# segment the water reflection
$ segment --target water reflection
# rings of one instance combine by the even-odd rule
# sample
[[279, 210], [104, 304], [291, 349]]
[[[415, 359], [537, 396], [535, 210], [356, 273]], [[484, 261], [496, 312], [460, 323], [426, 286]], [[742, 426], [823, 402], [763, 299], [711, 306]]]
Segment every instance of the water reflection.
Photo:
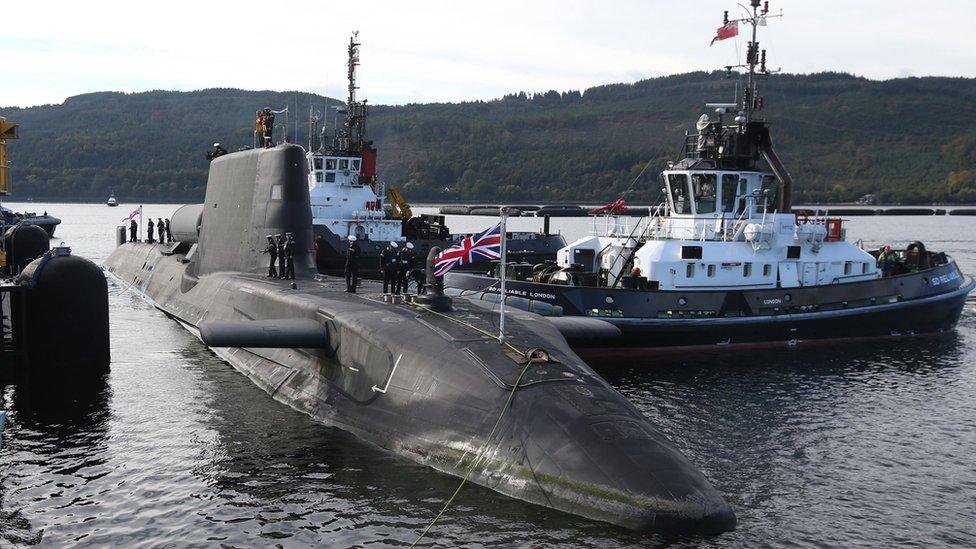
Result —
[[[61, 375], [43, 380], [36, 374], [32, 380], [20, 379], [17, 386], [0, 387], [10, 420], [7, 430], [0, 468], [3, 472], [0, 482], [0, 540], [13, 544], [34, 544], [43, 540], [43, 529], [32, 525], [28, 515], [23, 509], [6, 505], [4, 499], [8, 491], [28, 491], [34, 500], [43, 500], [53, 515], [70, 516], [72, 507], [85, 504], [93, 495], [84, 488], [89, 482], [100, 478], [108, 473], [105, 457], [106, 441], [110, 416], [109, 406], [112, 396], [106, 375], [88, 376]], [[10, 462], [17, 462], [17, 468], [7, 467]]]

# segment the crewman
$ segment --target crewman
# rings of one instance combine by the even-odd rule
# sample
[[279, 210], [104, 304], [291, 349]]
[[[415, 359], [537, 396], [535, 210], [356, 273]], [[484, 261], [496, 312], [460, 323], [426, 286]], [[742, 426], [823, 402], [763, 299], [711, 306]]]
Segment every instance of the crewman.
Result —
[[396, 288], [393, 293], [408, 293], [408, 275], [413, 268], [415, 262], [414, 245], [408, 241], [405, 246], [399, 253], [399, 273]]
[[418, 268], [414, 268], [409, 272], [408, 280], [415, 280], [417, 287], [417, 295], [422, 295], [426, 294], [426, 274], [425, 269]]
[[347, 287], [346, 292], [351, 293], [356, 293], [356, 289], [358, 285], [358, 281], [359, 259], [361, 250], [354, 235], [349, 235], [348, 238], [349, 245], [346, 251], [345, 272], [345, 276]]
[[397, 264], [398, 244], [396, 241], [390, 241], [387, 247], [382, 250], [380, 256], [380, 269], [383, 276], [383, 293], [386, 294], [390, 292], [391, 287], [396, 287], [395, 278], [398, 274]]
[[137, 236], [138, 226], [136, 220], [132, 219], [129, 224], [130, 238], [130, 242], [137, 242]]
[[277, 278], [278, 275], [276, 267], [277, 257], [277, 248], [278, 248], [273, 235], [268, 235], [266, 236], [268, 243], [263, 253], [269, 254], [269, 265], [268, 278]]
[[165, 224], [165, 230], [168, 243], [173, 241], [173, 237], [170, 228], [170, 220], [171, 219], [167, 218], [164, 220]]
[[265, 148], [265, 136], [266, 132], [265, 125], [265, 116], [264, 109], [259, 109], [256, 113], [255, 129], [255, 133], [260, 141], [260, 146]]
[[151, 244], [154, 243], [154, 223], [152, 219], [153, 218], [149, 218], [146, 225], [147, 229], [147, 242]]
[[264, 122], [265, 134], [264, 132], [265, 147], [269, 147], [273, 146], [273, 130], [275, 115], [269, 106], [263, 110], [264, 118]]
[[157, 225], [157, 230], [158, 238], [160, 243], [166, 243], [165, 225], [162, 218], [158, 218]]
[[286, 271], [284, 277], [286, 279], [295, 279], [294, 258], [294, 252], [295, 244], [292, 233], [288, 232], [286, 234], [286, 241], [284, 246], [284, 250], [286, 258]]
[[285, 278], [286, 265], [285, 264], [285, 253], [284, 246], [285, 244], [283, 236], [280, 234], [276, 234], [275, 237], [277, 245], [278, 266], [278, 270], [280, 278], [283, 279]]
[[883, 278], [894, 274], [895, 265], [897, 258], [890, 245], [885, 245], [878, 254], [877, 261], [877, 266], [881, 269]]
[[228, 151], [221, 146], [220, 143], [213, 143], [213, 149], [209, 150], [206, 155], [208, 160], [211, 161], [221, 156], [228, 154]]

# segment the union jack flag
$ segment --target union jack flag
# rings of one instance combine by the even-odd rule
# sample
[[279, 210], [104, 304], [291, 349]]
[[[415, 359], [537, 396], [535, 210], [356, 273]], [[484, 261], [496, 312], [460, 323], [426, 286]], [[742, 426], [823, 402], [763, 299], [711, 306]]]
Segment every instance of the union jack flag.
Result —
[[435, 276], [442, 276], [454, 267], [473, 263], [479, 261], [500, 259], [500, 249], [501, 243], [500, 222], [479, 235], [466, 237], [459, 243], [454, 245], [440, 253], [435, 260]]

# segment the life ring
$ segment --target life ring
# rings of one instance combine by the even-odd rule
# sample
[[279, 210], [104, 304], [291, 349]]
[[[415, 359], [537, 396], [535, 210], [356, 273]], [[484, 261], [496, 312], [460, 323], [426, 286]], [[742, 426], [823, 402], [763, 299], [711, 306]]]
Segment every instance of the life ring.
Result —
[[806, 211], [802, 210], [795, 211], [795, 224], [798, 226], [809, 223], [809, 216]]

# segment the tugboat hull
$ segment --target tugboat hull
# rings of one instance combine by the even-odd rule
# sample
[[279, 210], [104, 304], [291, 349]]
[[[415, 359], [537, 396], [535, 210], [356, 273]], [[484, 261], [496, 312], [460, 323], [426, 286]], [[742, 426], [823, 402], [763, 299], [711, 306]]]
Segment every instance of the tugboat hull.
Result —
[[[764, 290], [688, 291], [660, 291], [575, 287], [515, 281], [506, 281], [510, 294], [522, 298], [524, 303], [543, 302], [560, 308], [563, 315], [595, 318], [607, 321], [621, 329], [621, 339], [609, 342], [598, 339], [573, 341], [574, 349], [587, 358], [640, 354], [695, 349], [775, 346], [939, 333], [952, 329], [958, 321], [968, 293], [976, 286], [972, 278], [962, 275], [955, 263], [915, 273], [863, 282], [804, 288], [781, 288]], [[497, 300], [497, 290], [491, 287], [496, 279], [461, 273], [448, 275], [444, 284], [457, 294]]]

